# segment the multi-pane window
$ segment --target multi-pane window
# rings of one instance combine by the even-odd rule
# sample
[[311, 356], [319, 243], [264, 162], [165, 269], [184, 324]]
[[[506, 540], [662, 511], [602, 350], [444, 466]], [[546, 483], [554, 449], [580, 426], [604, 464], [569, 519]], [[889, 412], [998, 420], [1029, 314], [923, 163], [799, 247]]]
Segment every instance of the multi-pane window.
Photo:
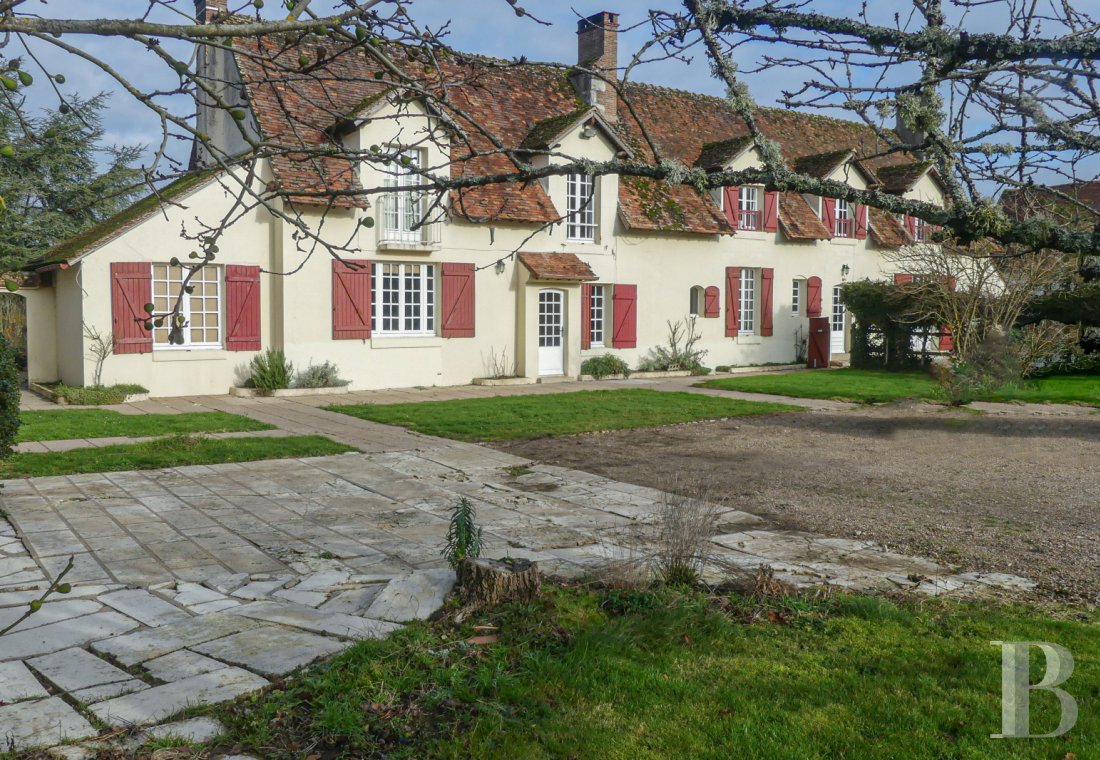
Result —
[[378, 263], [372, 265], [372, 279], [371, 322], [373, 335], [411, 335], [422, 336], [435, 334], [435, 269], [434, 265], [403, 263]]
[[926, 221], [920, 218], [914, 217], [913, 220], [914, 240], [921, 242], [926, 242], [929, 238], [930, 227]]
[[[199, 268], [187, 283], [191, 292], [182, 294], [177, 315], [164, 317], [163, 326], [153, 328], [154, 348], [174, 348], [209, 349], [222, 347], [222, 317], [220, 268], [212, 264]], [[152, 286], [154, 313], [160, 315], [173, 311], [184, 287], [184, 280], [191, 270], [184, 266], [172, 266], [168, 264], [152, 264]], [[171, 340], [173, 326], [180, 329], [175, 330], [176, 341]]]
[[597, 229], [596, 216], [595, 178], [590, 175], [575, 173], [567, 175], [567, 237], [570, 241], [583, 242], [595, 242]]
[[791, 310], [792, 316], [799, 316], [801, 313], [801, 290], [802, 284], [800, 280], [796, 279], [792, 281]]
[[591, 347], [604, 347], [605, 322], [605, 287], [601, 285], [592, 285], [591, 290], [590, 329], [590, 341]]
[[761, 216], [759, 202], [759, 187], [739, 187], [738, 208], [738, 229], [745, 230], [761, 230]]
[[849, 238], [854, 236], [854, 225], [851, 205], [847, 200], [837, 199], [835, 203], [834, 236], [839, 237], [847, 237]]
[[413, 149], [400, 151], [398, 158], [385, 169], [385, 187], [394, 188], [395, 192], [384, 194], [382, 202], [382, 236], [385, 241], [415, 243], [420, 242], [423, 236], [424, 208], [424, 197], [423, 193], [403, 189], [421, 184], [422, 180], [417, 171], [422, 160], [421, 151]]
[[755, 333], [755, 314], [756, 310], [755, 295], [756, 273], [755, 269], [742, 268], [740, 273], [739, 334], [747, 335]]

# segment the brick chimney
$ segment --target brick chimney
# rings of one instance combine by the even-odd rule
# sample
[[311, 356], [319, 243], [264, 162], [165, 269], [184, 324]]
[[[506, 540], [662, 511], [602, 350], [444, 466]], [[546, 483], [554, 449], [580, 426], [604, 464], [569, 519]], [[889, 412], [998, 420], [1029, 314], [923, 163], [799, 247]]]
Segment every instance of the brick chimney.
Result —
[[227, 0], [195, 0], [196, 10], [196, 19], [198, 23], [210, 23], [219, 15], [228, 15]]
[[586, 74], [578, 73], [573, 76], [573, 83], [580, 96], [585, 102], [598, 108], [609, 121], [616, 122], [618, 94], [610, 83], [618, 81], [617, 39], [619, 27], [619, 14], [610, 12], [600, 12], [578, 22], [578, 65], [601, 73], [608, 81]]

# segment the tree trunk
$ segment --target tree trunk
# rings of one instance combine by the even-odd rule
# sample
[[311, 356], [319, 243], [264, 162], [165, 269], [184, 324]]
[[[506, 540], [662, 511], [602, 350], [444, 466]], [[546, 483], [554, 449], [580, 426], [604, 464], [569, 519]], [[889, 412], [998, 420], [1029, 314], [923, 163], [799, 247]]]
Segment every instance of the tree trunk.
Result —
[[502, 560], [477, 559], [473, 560], [463, 559], [457, 569], [457, 579], [464, 601], [484, 607], [494, 607], [507, 602], [531, 600], [539, 595], [541, 581], [537, 564], [528, 560], [507, 558]]

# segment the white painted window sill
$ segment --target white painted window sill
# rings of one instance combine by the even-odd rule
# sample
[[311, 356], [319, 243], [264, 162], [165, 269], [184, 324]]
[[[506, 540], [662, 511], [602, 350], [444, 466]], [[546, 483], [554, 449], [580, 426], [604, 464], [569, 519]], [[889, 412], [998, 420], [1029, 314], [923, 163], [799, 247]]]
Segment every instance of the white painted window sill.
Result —
[[443, 339], [437, 336], [371, 336], [371, 349], [410, 348], [438, 348], [443, 346]]
[[851, 246], [855, 246], [858, 241], [856, 238], [832, 237], [832, 242], [837, 244]]
[[740, 345], [758, 345], [762, 343], [761, 337], [755, 334], [742, 334], [737, 337], [737, 343]]

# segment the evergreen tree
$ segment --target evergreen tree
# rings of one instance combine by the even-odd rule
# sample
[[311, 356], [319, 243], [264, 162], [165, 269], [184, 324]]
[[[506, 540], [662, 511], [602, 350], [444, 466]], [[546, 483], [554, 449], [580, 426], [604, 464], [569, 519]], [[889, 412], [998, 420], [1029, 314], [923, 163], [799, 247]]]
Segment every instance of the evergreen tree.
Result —
[[87, 100], [73, 99], [59, 109], [30, 120], [23, 118], [7, 98], [0, 98], [0, 144], [6, 145], [0, 157], [0, 272], [14, 271], [43, 254], [50, 248], [122, 209], [143, 192], [141, 170], [133, 166], [142, 153], [141, 146], [118, 147], [103, 144], [102, 113], [106, 106], [106, 96], [101, 94]]

